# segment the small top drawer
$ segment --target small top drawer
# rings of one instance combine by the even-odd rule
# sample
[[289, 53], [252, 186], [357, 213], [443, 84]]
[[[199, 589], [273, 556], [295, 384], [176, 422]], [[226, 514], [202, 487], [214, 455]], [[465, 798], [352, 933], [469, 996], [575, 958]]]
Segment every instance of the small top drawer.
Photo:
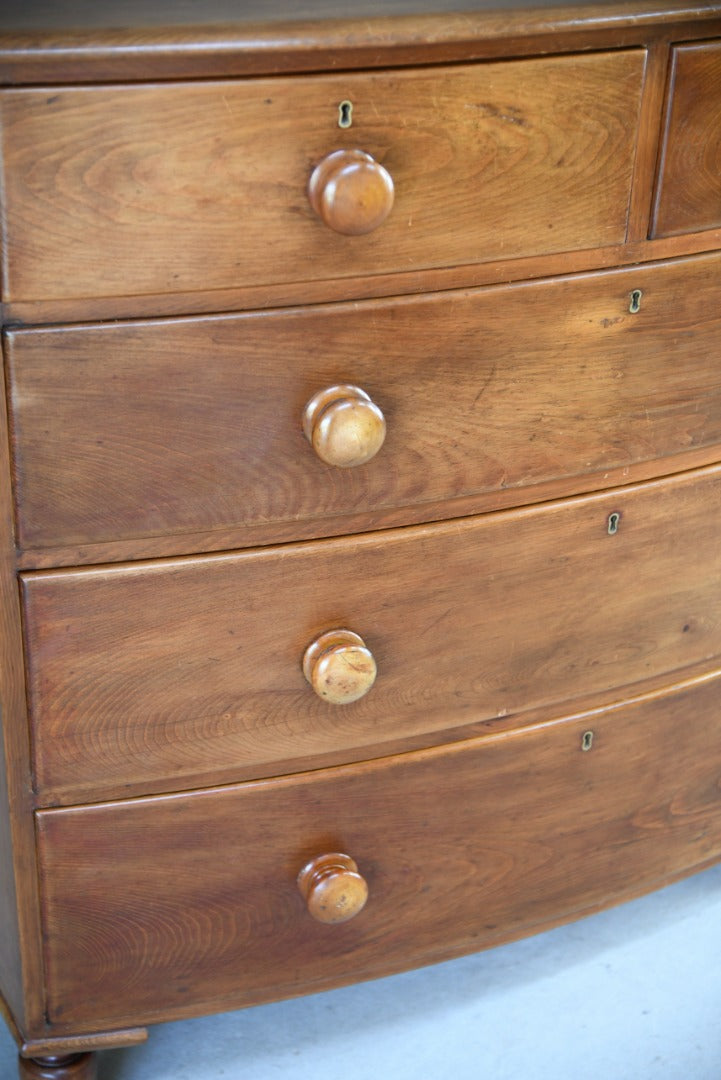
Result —
[[658, 237], [721, 227], [721, 41], [708, 43], [678, 46], [673, 50], [670, 86], [660, 172], [656, 195], [653, 236]]
[[[0, 95], [7, 278], [5, 301], [165, 294], [396, 272], [619, 243], [624, 241], [645, 51], [634, 50], [429, 69], [183, 84], [7, 90]], [[315, 167], [337, 150], [362, 150], [388, 171], [395, 185], [395, 203], [386, 221], [366, 236], [343, 236], [321, 221], [309, 204], [308, 181]]]

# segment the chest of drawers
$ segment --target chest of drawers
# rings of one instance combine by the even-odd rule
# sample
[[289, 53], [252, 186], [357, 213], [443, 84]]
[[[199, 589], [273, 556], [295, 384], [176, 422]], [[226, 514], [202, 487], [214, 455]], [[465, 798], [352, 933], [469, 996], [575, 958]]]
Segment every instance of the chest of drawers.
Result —
[[98, 1050], [141, 1041], [150, 1024], [342, 985], [508, 941], [651, 890], [721, 857], [721, 6], [633, 0], [584, 6], [362, 1], [351, 18], [327, 2], [203, 5], [203, 22], [182, 4], [30, 4], [4, 16], [0, 31], [3, 348], [6, 400], [0, 412], [3, 769], [0, 774], [0, 989], [25, 1080], [91, 1080]]

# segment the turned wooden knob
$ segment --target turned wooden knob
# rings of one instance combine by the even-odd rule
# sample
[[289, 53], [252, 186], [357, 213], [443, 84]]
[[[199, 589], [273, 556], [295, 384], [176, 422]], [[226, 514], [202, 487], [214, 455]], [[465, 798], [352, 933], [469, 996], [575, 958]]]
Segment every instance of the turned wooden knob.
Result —
[[328, 227], [339, 233], [347, 235], [360, 235], [373, 231], [386, 219], [392, 208], [394, 199], [394, 186], [390, 173], [370, 155], [360, 150], [336, 150], [321, 161], [314, 170], [309, 181], [308, 194], [312, 208]]
[[377, 454], [384, 442], [386, 431], [385, 419], [381, 410], [362, 389], [351, 385], [337, 385], [318, 392], [307, 404], [303, 413], [303, 430], [318, 456], [328, 464], [342, 468], [353, 467], [366, 463]]
[[361, 698], [371, 689], [377, 674], [376, 664], [372, 654], [360, 636], [348, 630], [341, 629], [324, 633], [306, 649], [303, 659], [303, 673], [316, 694], [325, 701], [335, 704], [348, 704]]
[[368, 887], [354, 860], [345, 854], [331, 853], [316, 857], [301, 870], [297, 880], [299, 888], [306, 902], [309, 913], [317, 920], [326, 924], [342, 923], [354, 917], [363, 909], [368, 897]]

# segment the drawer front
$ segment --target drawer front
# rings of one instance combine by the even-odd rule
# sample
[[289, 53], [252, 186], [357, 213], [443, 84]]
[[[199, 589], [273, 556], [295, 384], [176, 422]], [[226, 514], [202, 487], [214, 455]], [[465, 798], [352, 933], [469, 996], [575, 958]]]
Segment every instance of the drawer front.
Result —
[[[37, 788], [43, 803], [226, 782], [388, 753], [406, 740], [441, 742], [448, 730], [598, 693], [699, 665], [721, 653], [721, 469], [713, 468], [677, 478], [530, 509], [437, 525], [238, 554], [84, 570], [23, 574], [29, 693]], [[301, 658], [322, 633], [343, 628], [357, 633], [375, 658], [377, 681], [360, 699], [339, 705], [319, 697], [304, 677]]]
[[[721, 319], [719, 255], [708, 255], [655, 266], [413, 299], [325, 306], [286, 312], [89, 327], [9, 332], [7, 346], [18, 505], [18, 536], [22, 547], [39, 550], [58, 544], [104, 542], [228, 530], [237, 544], [253, 543], [260, 528], [264, 540], [319, 535], [351, 514], [355, 526], [373, 527], [373, 512], [404, 510], [410, 520], [454, 514], [452, 499], [479, 498], [483, 509], [508, 503], [510, 491], [529, 501], [623, 481], [634, 467], [650, 473], [682, 467], [684, 455], [697, 455], [692, 466], [717, 459], [721, 437]], [[386, 416], [386, 441], [367, 463], [344, 468], [322, 460], [304, 436], [302, 421], [305, 405], [319, 390], [347, 383], [365, 391]], [[628, 312], [634, 289], [643, 293], [637, 314]]]
[[[645, 52], [632, 51], [420, 70], [208, 83], [4, 91], [0, 97], [5, 194], [6, 300], [35, 300], [168, 293], [403, 271], [619, 243], [624, 240]], [[306, 194], [310, 173], [330, 152], [360, 148], [391, 173], [396, 191], [395, 206], [385, 224], [366, 236], [342, 236], [317, 219]], [[352, 127], [339, 128], [339, 103], [352, 102]]]
[[656, 196], [653, 235], [659, 237], [721, 227], [721, 41], [707, 43], [677, 46], [673, 51], [665, 130]]
[[[41, 812], [38, 816], [49, 1019], [56, 1026], [160, 1020], [196, 1008], [226, 1008], [321, 989], [445, 958], [517, 937], [640, 893], [721, 855], [721, 693], [716, 677], [665, 695], [532, 730], [300, 777], [168, 797]], [[368, 884], [369, 898], [361, 912], [341, 925], [324, 925], [309, 916], [296, 885], [297, 872], [314, 856], [339, 851], [351, 855]]]

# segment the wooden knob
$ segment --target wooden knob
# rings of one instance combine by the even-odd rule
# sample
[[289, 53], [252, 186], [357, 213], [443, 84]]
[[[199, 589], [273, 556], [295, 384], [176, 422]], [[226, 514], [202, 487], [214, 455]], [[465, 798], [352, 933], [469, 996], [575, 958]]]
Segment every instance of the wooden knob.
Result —
[[354, 860], [345, 854], [331, 853], [316, 857], [301, 870], [297, 880], [299, 888], [306, 902], [309, 913], [317, 920], [326, 924], [342, 923], [356, 916], [364, 907], [368, 897], [368, 887]]
[[386, 432], [385, 419], [381, 410], [362, 389], [351, 385], [338, 385], [323, 390], [310, 399], [303, 412], [303, 425], [304, 433], [319, 457], [328, 464], [343, 468], [353, 467], [364, 464], [373, 458], [383, 445]]
[[376, 664], [372, 654], [360, 636], [348, 630], [341, 629], [324, 633], [306, 649], [303, 659], [303, 672], [308, 682], [319, 697], [332, 704], [349, 704], [363, 697], [372, 688], [377, 672]]
[[370, 155], [360, 150], [336, 150], [321, 161], [314, 170], [309, 181], [308, 194], [312, 208], [328, 227], [339, 233], [347, 235], [361, 235], [373, 231], [386, 219], [392, 209], [394, 198], [394, 186], [390, 173]]

